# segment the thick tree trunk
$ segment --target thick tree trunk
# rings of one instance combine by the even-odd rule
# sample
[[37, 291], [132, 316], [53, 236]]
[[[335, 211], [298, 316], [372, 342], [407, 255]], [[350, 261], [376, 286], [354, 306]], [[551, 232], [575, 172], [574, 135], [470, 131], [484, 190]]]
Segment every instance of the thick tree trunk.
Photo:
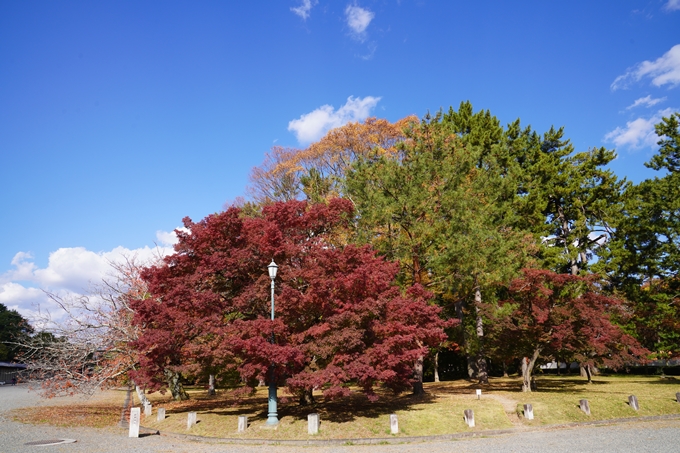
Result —
[[414, 366], [414, 373], [413, 394], [416, 396], [420, 396], [424, 395], [423, 380], [423, 370], [424, 358], [422, 355], [418, 357]]
[[434, 358], [434, 382], [440, 382], [439, 372], [438, 371], [439, 365], [438, 360], [439, 352], [436, 352]]
[[477, 368], [477, 377], [480, 384], [488, 384], [488, 379], [487, 364], [485, 356], [484, 339], [483, 320], [480, 307], [482, 302], [481, 290], [478, 285], [475, 289], [475, 296], [476, 330], [478, 345], [476, 360]]
[[213, 396], [216, 394], [215, 385], [215, 376], [212, 374], [209, 375], [208, 395]]
[[508, 375], [507, 368], [507, 364], [504, 360], [502, 363], [503, 375], [504, 378], [510, 377]]
[[536, 349], [533, 354], [531, 358], [525, 357], [522, 358], [522, 363], [521, 370], [523, 379], [522, 388], [523, 392], [532, 392], [532, 372], [536, 361], [540, 353], [540, 349]]
[[169, 389], [173, 397], [177, 401], [182, 401], [190, 399], [188, 395], [185, 391], [181, 382], [181, 377], [180, 373], [167, 370], [166, 369], [165, 374]]
[[310, 388], [308, 389], [304, 389], [300, 394], [299, 398], [299, 402], [300, 406], [309, 406], [314, 404], [315, 402], [313, 394], [313, 390], [314, 389]]
[[581, 365], [580, 370], [581, 368], [581, 375], [582, 377], [586, 377], [589, 384], [593, 382], [592, 381], [593, 368], [588, 364], [584, 365]]

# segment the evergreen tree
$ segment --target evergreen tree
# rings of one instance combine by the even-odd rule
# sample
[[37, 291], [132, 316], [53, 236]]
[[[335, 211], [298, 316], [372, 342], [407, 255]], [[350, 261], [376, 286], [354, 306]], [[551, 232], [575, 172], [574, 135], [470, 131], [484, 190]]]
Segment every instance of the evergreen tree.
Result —
[[447, 115], [427, 116], [421, 123], [407, 131], [397, 159], [384, 157], [360, 161], [347, 177], [348, 193], [358, 207], [360, 232], [381, 251], [402, 264], [402, 282], [427, 284], [437, 293], [440, 303], [453, 302], [459, 316], [468, 311], [468, 334], [464, 335], [467, 355], [474, 356], [470, 364], [480, 382], [488, 382], [483, 341], [483, 320], [479, 308], [484, 294], [493, 295], [495, 287], [508, 281], [519, 269], [524, 258], [524, 233], [514, 228], [516, 221], [512, 206], [517, 190], [503, 143], [503, 131], [496, 118], [487, 111], [473, 114], [470, 103], [463, 103], [457, 113], [451, 109]]
[[679, 113], [675, 113], [656, 126], [660, 149], [645, 166], [664, 173], [661, 177], [646, 180], [637, 185], [629, 185], [625, 193], [624, 217], [616, 231], [610, 252], [598, 267], [608, 273], [613, 289], [626, 297], [635, 315], [628, 326], [645, 347], [655, 352], [660, 359], [680, 354], [680, 246], [680, 140]]
[[7, 362], [11, 362], [18, 358], [21, 350], [18, 344], [22, 342], [33, 330], [28, 321], [15, 310], [8, 309], [5, 305], [0, 303], [0, 361]]

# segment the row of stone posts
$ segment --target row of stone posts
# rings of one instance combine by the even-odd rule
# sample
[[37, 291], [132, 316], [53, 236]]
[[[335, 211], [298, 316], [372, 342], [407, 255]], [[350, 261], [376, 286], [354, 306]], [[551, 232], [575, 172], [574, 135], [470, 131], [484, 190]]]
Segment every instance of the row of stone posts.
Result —
[[[140, 420], [141, 412], [141, 408], [131, 408], [130, 421], [129, 437], [139, 437]], [[320, 417], [318, 413], [308, 414], [308, 434], [313, 435], [318, 434], [320, 425]], [[471, 409], [466, 409], [463, 414], [465, 423], [471, 428], [475, 427], [474, 411]], [[398, 419], [396, 414], [390, 414], [389, 418], [391, 434], [399, 434]], [[248, 425], [248, 416], [238, 416], [238, 432], [246, 432]], [[532, 404], [524, 404], [523, 409], [524, 417], [528, 420], [533, 420], [534, 416]], [[586, 399], [580, 399], [579, 404], [580, 410], [587, 415], [591, 415], [589, 401]], [[187, 429], [189, 429], [197, 423], [197, 412], [189, 412], [187, 420]], [[628, 398], [628, 403], [630, 407], [637, 411], [639, 410], [639, 405], [637, 397], [631, 394]], [[144, 405], [144, 415], [148, 417], [152, 415], [152, 405], [149, 403]], [[165, 408], [159, 408], [157, 412], [157, 420], [161, 421], [165, 419]], [[477, 389], [476, 392], [477, 399], [481, 399], [482, 393], [481, 389]], [[680, 404], [680, 392], [676, 394], [676, 401]]]

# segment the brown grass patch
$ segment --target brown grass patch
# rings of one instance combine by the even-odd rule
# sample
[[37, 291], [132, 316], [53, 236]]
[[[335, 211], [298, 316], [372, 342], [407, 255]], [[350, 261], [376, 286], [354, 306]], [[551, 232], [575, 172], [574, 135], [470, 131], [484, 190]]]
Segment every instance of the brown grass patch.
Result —
[[33, 424], [47, 424], [62, 427], [78, 427], [101, 428], [114, 426], [120, 420], [121, 404], [110, 404], [95, 403], [97, 404], [61, 405], [57, 406], [35, 407], [18, 409], [11, 412], [10, 415], [14, 421]]

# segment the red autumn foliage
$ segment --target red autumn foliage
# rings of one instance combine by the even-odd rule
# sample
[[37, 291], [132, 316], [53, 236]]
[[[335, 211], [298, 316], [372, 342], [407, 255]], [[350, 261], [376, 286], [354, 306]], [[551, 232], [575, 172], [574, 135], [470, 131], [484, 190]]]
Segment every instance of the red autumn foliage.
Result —
[[551, 271], [534, 269], [524, 269], [522, 277], [513, 281], [510, 287], [510, 298], [501, 302], [499, 306], [511, 309], [503, 312], [502, 316], [496, 316], [492, 323], [490, 336], [496, 341], [506, 345], [511, 345], [517, 357], [546, 357], [568, 357], [583, 364], [602, 364], [615, 368], [627, 363], [640, 362], [648, 352], [633, 338], [611, 321], [613, 315], [624, 316], [622, 301], [602, 293], [599, 289], [596, 275], [582, 276], [555, 273]]
[[[356, 383], [373, 399], [373, 386], [381, 384], [396, 391], [407, 389], [412, 382], [414, 361], [446, 338], [443, 328], [449, 325], [439, 317], [440, 308], [427, 302], [432, 295], [418, 285], [403, 293], [393, 282], [399, 266], [381, 258], [368, 246], [345, 245], [336, 240], [352, 214], [352, 205], [348, 200], [335, 199], [326, 204], [311, 205], [297, 200], [265, 206], [260, 217], [244, 217], [239, 209], [234, 207], [196, 223], [187, 218], [183, 222], [189, 232], [178, 231], [179, 242], [173, 255], [166, 257], [164, 265], [148, 268], [142, 275], [148, 284], [150, 297], [135, 302], [135, 322], [145, 328], [136, 345], [140, 353], [141, 370], [136, 375], [151, 389], [162, 389], [164, 370], [196, 373], [206, 369], [236, 370], [248, 385], [269, 377], [268, 368], [274, 363], [277, 382], [298, 394], [320, 387], [328, 398], [349, 394], [347, 383]], [[270, 321], [270, 281], [266, 267], [273, 258], [279, 266], [276, 282], [275, 321]]]

